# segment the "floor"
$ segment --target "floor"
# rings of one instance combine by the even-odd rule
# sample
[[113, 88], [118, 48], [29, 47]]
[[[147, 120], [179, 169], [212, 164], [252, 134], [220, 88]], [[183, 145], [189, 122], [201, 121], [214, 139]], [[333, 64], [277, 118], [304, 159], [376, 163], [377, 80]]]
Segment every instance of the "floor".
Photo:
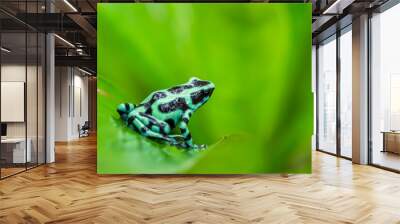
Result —
[[26, 168], [25, 169], [25, 165], [19, 165], [19, 167], [13, 167], [1, 168], [1, 178], [4, 178], [24, 171], [27, 169], [30, 169], [35, 167], [36, 166], [38, 165], [34, 164], [30, 164], [28, 163]]
[[290, 175], [286, 177], [279, 175], [176, 176], [172, 175], [156, 176], [118, 175], [110, 176], [96, 175], [96, 138], [90, 137], [83, 140], [56, 145], [56, 153], [57, 163], [40, 167], [0, 181], [0, 223], [173, 223], [400, 223], [400, 175], [368, 166], [352, 165], [350, 161], [338, 158], [319, 152], [313, 152], [313, 175]]
[[25, 167], [23, 168], [1, 168], [1, 176], [2, 178], [5, 177], [15, 174], [20, 172], [25, 171]]

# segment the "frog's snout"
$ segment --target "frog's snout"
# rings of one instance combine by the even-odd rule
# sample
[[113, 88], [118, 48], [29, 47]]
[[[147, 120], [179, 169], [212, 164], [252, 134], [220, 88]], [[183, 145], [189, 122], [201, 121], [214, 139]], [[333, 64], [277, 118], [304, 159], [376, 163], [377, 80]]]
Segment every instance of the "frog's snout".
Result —
[[213, 93], [215, 89], [215, 85], [212, 83], [211, 83], [207, 86], [207, 90], [205, 91], [207, 96], [207, 97], [211, 97], [211, 96]]
[[211, 83], [210, 83], [209, 87], [210, 85], [210, 93], [211, 91], [210, 97], [211, 95], [215, 89], [215, 84]]

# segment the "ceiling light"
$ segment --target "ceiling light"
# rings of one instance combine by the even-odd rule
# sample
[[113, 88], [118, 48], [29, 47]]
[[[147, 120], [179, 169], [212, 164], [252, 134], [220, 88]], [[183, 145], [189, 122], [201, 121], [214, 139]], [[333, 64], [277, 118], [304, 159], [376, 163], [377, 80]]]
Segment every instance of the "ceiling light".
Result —
[[84, 55], [84, 53], [83, 49], [79, 48], [77, 48], [76, 51], [78, 55]]
[[1, 49], [0, 47], [1, 51], [3, 51], [7, 53], [10, 53], [12, 51], [4, 47], [1, 47]]
[[53, 35], [62, 41], [66, 44], [73, 48], [75, 48], [75, 45], [74, 45], [70, 42], [60, 36], [56, 34]]
[[93, 75], [89, 72], [85, 70], [78, 67], [78, 70], [90, 76], [91, 76]]
[[65, 4], [67, 4], [74, 12], [78, 12], [78, 10], [67, 0], [63, 0]]
[[330, 12], [333, 8], [334, 10], [336, 6], [337, 8], [337, 3], [338, 5], [341, 0], [337, 0], [325, 10], [324, 11], [322, 14], [326, 14], [331, 13], [333, 12]]
[[337, 0], [331, 4], [327, 9], [326, 8], [322, 14], [326, 15], [329, 14], [342, 14], [344, 9], [345, 9], [352, 4], [356, 0]]

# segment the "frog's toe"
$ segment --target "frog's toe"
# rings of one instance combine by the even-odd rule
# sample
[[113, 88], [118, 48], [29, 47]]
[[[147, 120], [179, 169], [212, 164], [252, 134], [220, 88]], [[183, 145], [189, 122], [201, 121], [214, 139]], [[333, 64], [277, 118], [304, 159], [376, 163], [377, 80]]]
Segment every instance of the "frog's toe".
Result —
[[122, 103], [118, 105], [117, 110], [117, 111], [122, 119], [125, 121], [128, 119], [128, 114], [132, 111], [133, 111], [136, 106], [134, 104], [130, 103]]
[[203, 149], [207, 148], [207, 145], [206, 144], [203, 144], [199, 145], [200, 150], [201, 149]]
[[207, 148], [207, 145], [205, 144], [202, 144], [198, 145], [194, 145], [191, 147], [192, 149], [201, 150]]
[[207, 145], [203, 144], [199, 145], [190, 145], [184, 142], [170, 142], [170, 144], [174, 146], [179, 148], [186, 149], [201, 150], [207, 148]]

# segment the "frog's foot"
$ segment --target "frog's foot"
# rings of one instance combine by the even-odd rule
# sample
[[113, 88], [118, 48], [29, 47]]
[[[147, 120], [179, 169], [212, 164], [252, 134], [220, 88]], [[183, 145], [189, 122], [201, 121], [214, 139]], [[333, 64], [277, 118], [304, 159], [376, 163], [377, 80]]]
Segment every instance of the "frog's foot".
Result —
[[201, 149], [199, 150], [203, 149], [206, 149], [207, 147], [207, 145], [205, 144], [201, 144], [199, 145], [195, 145], [191, 148], [196, 149]]
[[128, 103], [123, 103], [119, 104], [117, 108], [117, 112], [118, 112], [122, 120], [126, 121], [128, 119], [128, 115], [130, 112], [134, 110], [135, 106], [134, 104]]
[[206, 144], [202, 144], [198, 145], [194, 144], [190, 145], [185, 142], [180, 142], [176, 145], [174, 145], [180, 148], [188, 149], [193, 150], [201, 150], [207, 148], [207, 145]]

